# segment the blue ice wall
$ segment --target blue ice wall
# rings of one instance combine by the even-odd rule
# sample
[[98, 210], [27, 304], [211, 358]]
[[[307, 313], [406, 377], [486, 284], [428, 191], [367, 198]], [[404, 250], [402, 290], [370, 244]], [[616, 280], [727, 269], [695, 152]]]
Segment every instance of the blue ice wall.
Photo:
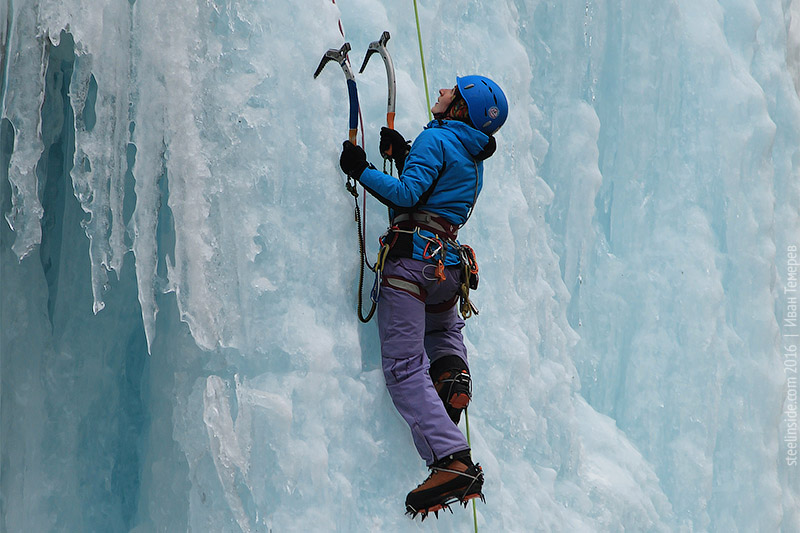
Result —
[[[471, 508], [421, 525], [402, 515], [405, 496], [427, 473], [384, 389], [375, 324], [360, 325], [355, 315], [358, 257], [352, 201], [336, 162], [347, 128], [347, 88], [336, 64], [311, 79], [324, 50], [341, 46], [340, 21], [357, 68], [369, 43], [388, 29], [398, 88], [396, 128], [411, 139], [428, 119], [412, 2], [368, 0], [278, 2], [14, 0], [0, 5], [0, 210], [0, 531], [465, 531], [474, 529]], [[644, 1], [417, 1], [431, 93], [454, 84], [454, 76], [481, 72], [499, 81], [510, 98], [511, 117], [498, 135], [498, 152], [487, 162], [484, 191], [462, 237], [478, 254], [482, 280], [474, 299], [481, 312], [465, 328], [476, 392], [469, 414], [473, 455], [486, 469], [486, 504], [476, 506], [481, 531], [800, 531], [800, 476], [792, 457], [797, 445], [796, 252], [800, 237], [800, 4], [798, 0]], [[380, 167], [376, 136], [385, 117], [385, 71], [372, 62], [358, 80], [367, 154]], [[366, 201], [370, 254], [386, 224], [384, 207]]]

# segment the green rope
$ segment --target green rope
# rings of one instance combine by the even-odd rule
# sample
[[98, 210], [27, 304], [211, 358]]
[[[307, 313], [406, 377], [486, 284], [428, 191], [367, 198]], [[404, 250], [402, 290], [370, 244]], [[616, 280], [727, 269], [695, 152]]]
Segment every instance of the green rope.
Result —
[[[464, 410], [466, 429], [466, 434], [468, 445], [471, 449], [470, 433], [469, 428], [469, 424], [468, 409], [465, 408]], [[473, 515], [474, 529], [476, 533], [478, 532], [477, 515], [475, 499], [473, 499], [472, 502]]]
[[[430, 101], [425, 64], [421, 34], [417, 3], [417, 0], [413, 0], [416, 23], [420, 55], [425, 91], [426, 100], [428, 111], [428, 119], [429, 121], [433, 119], [430, 109], [431, 108]], [[471, 448], [468, 411], [466, 408], [464, 411], [466, 427], [466, 436], [469, 448]], [[474, 529], [476, 533], [478, 532], [477, 517], [477, 513], [475, 499], [473, 499], [472, 502]]]
[[414, 7], [420, 55], [425, 92], [428, 114], [428, 118], [429, 122], [433, 118], [430, 110], [431, 106], [428, 87], [422, 42], [419, 18], [417, 5], [417, 1], [414, 0]]
[[466, 427], [466, 433], [468, 445], [471, 449], [471, 445], [469, 433], [469, 426], [468, 409], [465, 408], [464, 411]]
[[[417, 3], [417, 0], [413, 0], [414, 8], [417, 30], [421, 63], [424, 83], [426, 100], [428, 111], [428, 117], [429, 121], [433, 119], [430, 109], [430, 99], [428, 87], [423, 48]], [[469, 425], [468, 411], [465, 409], [466, 436], [469, 448], [471, 448]], [[472, 502], [474, 529], [476, 533], [478, 532], [477, 517], [477, 513], [475, 499], [473, 499]]]

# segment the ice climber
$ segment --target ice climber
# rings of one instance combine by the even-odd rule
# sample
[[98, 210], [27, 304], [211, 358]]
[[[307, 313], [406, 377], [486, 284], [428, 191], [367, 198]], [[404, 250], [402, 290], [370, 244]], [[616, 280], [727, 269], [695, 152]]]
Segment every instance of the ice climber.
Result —
[[472, 461], [469, 446], [457, 423], [471, 399], [471, 380], [466, 351], [461, 332], [464, 323], [456, 306], [470, 272], [462, 267], [469, 255], [456, 240], [458, 231], [468, 220], [482, 187], [483, 162], [497, 150], [494, 135], [507, 119], [508, 103], [499, 85], [484, 76], [457, 77], [456, 87], [440, 90], [438, 100], [431, 110], [434, 118], [411, 144], [394, 129], [381, 128], [379, 152], [395, 162], [400, 178], [385, 174], [369, 164], [363, 149], [345, 140], [340, 159], [341, 169], [390, 209], [391, 225], [383, 240], [392, 244], [384, 266], [378, 308], [378, 323], [385, 382], [395, 406], [410, 427], [416, 449], [431, 471], [429, 477], [406, 496], [406, 510], [412, 517], [438, 511], [452, 503], [482, 497], [483, 469]]

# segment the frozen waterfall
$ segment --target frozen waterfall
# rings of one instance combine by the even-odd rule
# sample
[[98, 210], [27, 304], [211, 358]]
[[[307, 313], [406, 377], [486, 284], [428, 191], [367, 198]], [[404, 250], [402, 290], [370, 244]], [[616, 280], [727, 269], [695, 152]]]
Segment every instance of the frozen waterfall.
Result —
[[[427, 473], [384, 388], [376, 324], [361, 325], [355, 316], [358, 256], [353, 204], [338, 166], [339, 149], [347, 134], [347, 93], [342, 73], [332, 68], [311, 79], [322, 53], [343, 43], [339, 21], [359, 66], [369, 44], [388, 29], [398, 88], [396, 128], [411, 139], [428, 119], [413, 2], [370, 0], [175, 0], [7, 0], [0, 2], [0, 493], [0, 532], [93, 531], [112, 532], [472, 531], [472, 508], [419, 523], [404, 517], [403, 498]], [[511, 117], [498, 135], [498, 152], [486, 162], [483, 194], [460, 239], [476, 249], [482, 280], [473, 298], [482, 312], [465, 327], [476, 390], [469, 414], [473, 454], [486, 470], [486, 504], [477, 504], [477, 527], [484, 532], [660, 531], [800, 532], [800, 468], [798, 464], [798, 274], [800, 247], [800, 0], [418, 0], [429, 90], [453, 86], [455, 75], [486, 74], [500, 82], [509, 98]], [[372, 64], [357, 77], [368, 157], [379, 167], [378, 133], [385, 116], [386, 73]], [[370, 198], [366, 205], [370, 255], [386, 225], [384, 207]]]

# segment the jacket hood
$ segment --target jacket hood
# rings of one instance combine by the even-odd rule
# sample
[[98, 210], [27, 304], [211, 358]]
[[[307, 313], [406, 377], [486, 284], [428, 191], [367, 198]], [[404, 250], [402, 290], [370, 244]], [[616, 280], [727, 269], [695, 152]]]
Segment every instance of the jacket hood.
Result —
[[441, 128], [446, 129], [454, 134], [464, 146], [473, 158], [479, 161], [485, 160], [493, 154], [496, 147], [494, 138], [462, 122], [454, 120], [433, 120], [426, 125], [425, 129], [434, 128]]

